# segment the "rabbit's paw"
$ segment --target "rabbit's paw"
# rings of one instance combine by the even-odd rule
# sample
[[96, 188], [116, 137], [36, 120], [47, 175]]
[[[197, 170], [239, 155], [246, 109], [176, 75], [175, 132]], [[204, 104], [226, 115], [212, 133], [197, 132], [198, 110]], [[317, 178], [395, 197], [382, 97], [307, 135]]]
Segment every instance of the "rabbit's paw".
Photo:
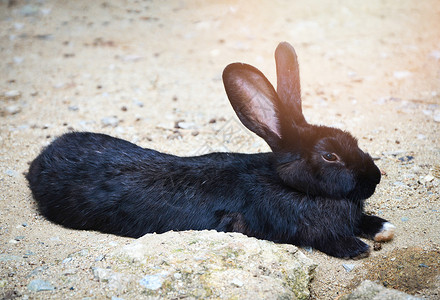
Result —
[[361, 221], [360, 231], [360, 235], [369, 239], [371, 239], [377, 242], [386, 242], [391, 240], [394, 236], [396, 227], [392, 224], [386, 220], [376, 216], [363, 214]]
[[381, 230], [377, 233], [376, 233], [374, 237], [374, 241], [379, 242], [386, 242], [391, 240], [392, 239], [393, 239], [396, 227], [392, 224], [390, 222], [386, 222], [382, 224], [382, 226]]
[[370, 247], [365, 243], [359, 239], [353, 236], [347, 236], [333, 240], [329, 240], [324, 243], [319, 246], [321, 247], [315, 247], [319, 250], [327, 254], [337, 257], [347, 259], [358, 259], [368, 257], [370, 253]]
[[354, 238], [347, 238], [345, 239], [343, 244], [342, 245], [346, 250], [346, 255], [342, 256], [343, 258], [348, 259], [360, 259], [368, 257], [370, 254], [370, 248], [368, 245], [357, 238], [353, 237]]

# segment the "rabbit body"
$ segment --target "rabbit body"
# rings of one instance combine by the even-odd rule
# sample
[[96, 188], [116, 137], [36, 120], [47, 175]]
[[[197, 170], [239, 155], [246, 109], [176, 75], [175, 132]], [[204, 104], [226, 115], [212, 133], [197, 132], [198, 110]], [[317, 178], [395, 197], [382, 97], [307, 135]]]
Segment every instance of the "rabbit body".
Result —
[[360, 257], [368, 255], [369, 246], [355, 236], [362, 236], [379, 241], [389, 241], [393, 236], [395, 226], [383, 219], [363, 213], [364, 200], [371, 196], [380, 180], [380, 172], [369, 155], [359, 149], [356, 141], [349, 133], [333, 128], [308, 124], [303, 117], [301, 109], [298, 67], [294, 50], [288, 43], [281, 43], [276, 52], [278, 87], [277, 93], [261, 72], [251, 66], [243, 64], [231, 64], [225, 69], [223, 77], [228, 98], [242, 123], [266, 141], [274, 152], [252, 154], [230, 153], [214, 153], [193, 157], [181, 157], [143, 148], [126, 141], [98, 133], [76, 132], [64, 134], [49, 145], [31, 164], [27, 178], [31, 190], [41, 212], [47, 219], [70, 228], [100, 231], [124, 236], [137, 237], [154, 232], [210, 229], [239, 232], [262, 239], [302, 246], [310, 246], [337, 257]]
[[334, 235], [353, 235], [362, 214], [362, 207], [343, 200], [330, 201], [325, 198], [304, 195], [288, 187], [281, 182], [274, 166], [277, 162], [273, 153], [246, 154], [234, 153], [213, 153], [196, 157], [180, 157], [142, 148], [124, 140], [101, 134], [82, 132], [72, 132], [59, 137], [51, 144], [33, 161], [27, 177], [40, 211], [50, 220], [70, 228], [100, 231], [130, 237], [139, 237], [147, 233], [189, 230], [215, 229], [219, 231], [238, 231], [258, 238], [299, 245], [310, 245]]

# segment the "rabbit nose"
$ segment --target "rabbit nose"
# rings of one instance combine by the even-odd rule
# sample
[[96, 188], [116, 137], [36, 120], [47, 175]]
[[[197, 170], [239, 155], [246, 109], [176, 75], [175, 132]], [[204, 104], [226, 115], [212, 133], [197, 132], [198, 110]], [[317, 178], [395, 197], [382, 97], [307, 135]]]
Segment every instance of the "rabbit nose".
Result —
[[360, 179], [371, 184], [372, 184], [376, 185], [380, 183], [381, 177], [381, 173], [379, 169], [373, 162], [370, 163], [366, 163], [362, 169], [359, 175], [360, 175]]
[[375, 165], [373, 161], [372, 161], [368, 164], [367, 169], [369, 181], [377, 185], [378, 184], [380, 183], [381, 177], [381, 172], [379, 168]]
[[367, 161], [365, 168], [365, 175], [371, 183], [378, 184], [380, 183], [381, 177], [381, 173], [380, 169], [376, 166], [372, 160], [368, 162]]
[[381, 172], [379, 168], [378, 168], [369, 154], [367, 154], [363, 161], [363, 172], [365, 177], [372, 183], [376, 184], [376, 185], [380, 183], [381, 177]]
[[380, 169], [376, 166], [375, 167], [375, 174], [374, 178], [376, 179], [373, 181], [377, 184], [379, 184], [381, 180], [381, 173]]

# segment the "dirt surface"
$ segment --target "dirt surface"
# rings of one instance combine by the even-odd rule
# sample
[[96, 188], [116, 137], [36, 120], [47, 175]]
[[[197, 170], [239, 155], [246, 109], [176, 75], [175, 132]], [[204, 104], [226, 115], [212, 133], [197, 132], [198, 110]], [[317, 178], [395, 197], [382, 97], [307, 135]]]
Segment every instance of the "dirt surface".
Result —
[[[384, 175], [376, 193], [368, 200], [367, 210], [389, 220], [397, 226], [396, 238], [361, 261], [348, 261], [332, 258], [316, 251], [301, 250], [319, 265], [312, 286], [313, 299], [333, 299], [352, 290], [360, 280], [368, 278], [397, 289], [430, 299], [439, 299], [440, 213], [440, 8], [438, 1], [260, 1], [256, 4], [245, 1], [40, 1], [1, 0], [0, 6], [0, 292], [2, 297], [43, 298], [102, 298], [111, 295], [93, 276], [90, 267], [103, 261], [105, 254], [132, 240], [98, 233], [68, 230], [44, 220], [37, 212], [23, 175], [28, 169], [28, 164], [54, 137], [70, 130], [101, 132], [126, 139], [142, 146], [180, 155], [222, 150], [249, 152], [268, 151], [264, 141], [240, 127], [226, 97], [221, 80], [222, 69], [229, 63], [239, 61], [255, 65], [275, 84], [274, 49], [280, 41], [288, 41], [295, 47], [300, 61], [304, 113], [308, 122], [335, 126], [349, 131], [359, 139], [361, 147], [372, 154]], [[31, 292], [28, 285], [36, 277], [46, 279], [56, 288], [52, 291]], [[421, 276], [426, 280], [407, 286]]]

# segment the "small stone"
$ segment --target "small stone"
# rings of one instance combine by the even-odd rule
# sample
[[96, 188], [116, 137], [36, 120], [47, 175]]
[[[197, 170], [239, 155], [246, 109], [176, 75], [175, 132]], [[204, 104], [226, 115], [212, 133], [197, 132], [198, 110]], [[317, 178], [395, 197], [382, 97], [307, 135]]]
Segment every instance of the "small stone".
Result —
[[177, 128], [186, 129], [194, 129], [196, 128], [196, 124], [192, 122], [188, 122], [182, 121], [181, 122], [177, 122]]
[[51, 13], [52, 9], [50, 8], [41, 8], [40, 11], [43, 15], [49, 15]]
[[11, 177], [18, 177], [18, 173], [16, 171], [9, 169], [8, 168], [5, 172], [5, 174]]
[[43, 280], [39, 279], [35, 279], [30, 282], [27, 287], [30, 291], [40, 292], [41, 291], [51, 291], [55, 289], [56, 288], [52, 286], [50, 282]]
[[433, 119], [435, 122], [440, 122], [440, 112], [438, 112], [434, 114]]
[[13, 60], [15, 64], [21, 64], [24, 60], [24, 58], [22, 57], [14, 57]]
[[405, 71], [407, 70], [403, 71], [397, 71], [393, 72], [393, 76], [397, 79], [403, 79], [408, 77], [412, 75], [413, 74], [409, 71]]
[[74, 259], [72, 257], [68, 257], [66, 258], [61, 262], [64, 264], [68, 263]]
[[15, 29], [18, 30], [20, 30], [24, 28], [24, 24], [22, 23], [15, 23], [13, 24]]
[[238, 287], [242, 287], [244, 284], [242, 281], [236, 278], [234, 278], [231, 282], [231, 284]]
[[167, 138], [167, 139], [172, 140], [178, 139], [182, 139], [182, 134], [177, 130], [176, 129], [173, 133], [168, 135]]
[[118, 273], [113, 272], [111, 269], [107, 269], [96, 267], [97, 268], [92, 268], [93, 273], [96, 280], [107, 283], [109, 289], [121, 291], [125, 290], [128, 283], [132, 280], [130, 275], [127, 276], [126, 274]]
[[96, 263], [98, 261], [103, 261], [105, 259], [105, 255], [99, 255], [99, 256], [95, 258]]
[[347, 272], [351, 272], [355, 267], [355, 265], [353, 264], [344, 264], [342, 265]]
[[145, 275], [139, 282], [139, 284], [148, 289], [152, 290], [156, 290], [160, 288], [161, 288], [163, 281], [163, 277], [160, 275]]
[[24, 5], [20, 10], [20, 14], [26, 17], [33, 16], [37, 15], [39, 11], [39, 7], [33, 5], [27, 4], [29, 5]]
[[160, 123], [156, 125], [156, 128], [163, 130], [169, 130], [175, 127], [175, 125], [170, 123]]
[[373, 247], [374, 251], [378, 251], [382, 249], [382, 243], [378, 242], [374, 242]]
[[68, 110], [71, 111], [78, 111], [79, 109], [79, 107], [75, 105], [72, 105], [68, 107]]
[[2, 280], [0, 280], [0, 288], [4, 288], [8, 283], [8, 281], [4, 279]]
[[54, 37], [53, 36], [52, 34], [38, 34], [34, 36], [36, 39], [43, 40], [50, 40]]
[[42, 266], [38, 267], [34, 269], [26, 275], [26, 278], [29, 278], [35, 276], [40, 273], [48, 269], [48, 266]]
[[11, 105], [6, 107], [6, 112], [11, 115], [14, 115], [20, 112], [21, 112], [21, 107], [17, 105]]
[[422, 168], [420, 166], [416, 165], [415, 165], [411, 168], [411, 172], [416, 173], [414, 174], [419, 174], [422, 170]]
[[414, 156], [406, 155], [408, 156], [399, 157], [398, 160], [402, 162], [409, 162], [413, 160], [414, 158]]
[[11, 261], [17, 260], [21, 260], [22, 258], [22, 257], [14, 255], [4, 254], [0, 254], [0, 262]]
[[11, 90], [4, 93], [4, 98], [8, 100], [15, 100], [21, 97], [21, 92], [17, 90]]
[[403, 222], [407, 222], [409, 219], [410, 218], [403, 216], [405, 217], [401, 217], [401, 221]]
[[404, 174], [403, 177], [406, 179], [412, 179], [416, 177], [416, 175], [412, 173], [406, 173], [408, 174]]
[[384, 151], [382, 154], [386, 156], [396, 156], [402, 154], [403, 154], [407, 151], [403, 150], [394, 150], [392, 151]]
[[105, 117], [101, 119], [101, 122], [104, 127], [109, 127], [107, 126], [113, 127], [117, 127], [119, 125], [119, 121], [117, 117], [115, 116], [111, 116], [109, 117]]
[[425, 182], [432, 182], [435, 178], [435, 177], [429, 174], [425, 176], [424, 179]]
[[143, 59], [145, 57], [138, 55], [124, 55], [119, 57], [122, 61], [127, 62], [136, 62]]
[[136, 106], [141, 107], [145, 106], [144, 105], [144, 103], [140, 101], [136, 98], [133, 98], [133, 102]]
[[69, 254], [68, 258], [69, 257], [76, 257], [80, 256], [81, 257], [88, 256], [89, 252], [89, 250], [87, 249], [82, 249], [82, 250]]
[[377, 104], [382, 105], [386, 103], [387, 102], [387, 98], [383, 97], [379, 98], [376, 100], [376, 102]]
[[74, 275], [77, 273], [77, 269], [73, 268], [69, 268], [71, 269], [67, 269], [61, 273], [65, 276]]
[[210, 51], [211, 56], [215, 57], [219, 55], [221, 52], [219, 49], [214, 49]]
[[436, 50], [434, 50], [430, 52], [430, 56], [437, 60], [440, 60], [440, 51]]
[[398, 160], [404, 163], [410, 163], [414, 158], [415, 157], [411, 155], [408, 155], [400, 157], [399, 156]]
[[313, 253], [313, 248], [311, 247], [304, 247], [303, 249], [309, 253]]
[[108, 282], [112, 274], [112, 271], [108, 269], [96, 267], [97, 268], [92, 268], [93, 274], [95, 279], [101, 282]]
[[348, 71], [347, 74], [348, 77], [353, 78], [357, 76], [357, 73], [353, 71]]

